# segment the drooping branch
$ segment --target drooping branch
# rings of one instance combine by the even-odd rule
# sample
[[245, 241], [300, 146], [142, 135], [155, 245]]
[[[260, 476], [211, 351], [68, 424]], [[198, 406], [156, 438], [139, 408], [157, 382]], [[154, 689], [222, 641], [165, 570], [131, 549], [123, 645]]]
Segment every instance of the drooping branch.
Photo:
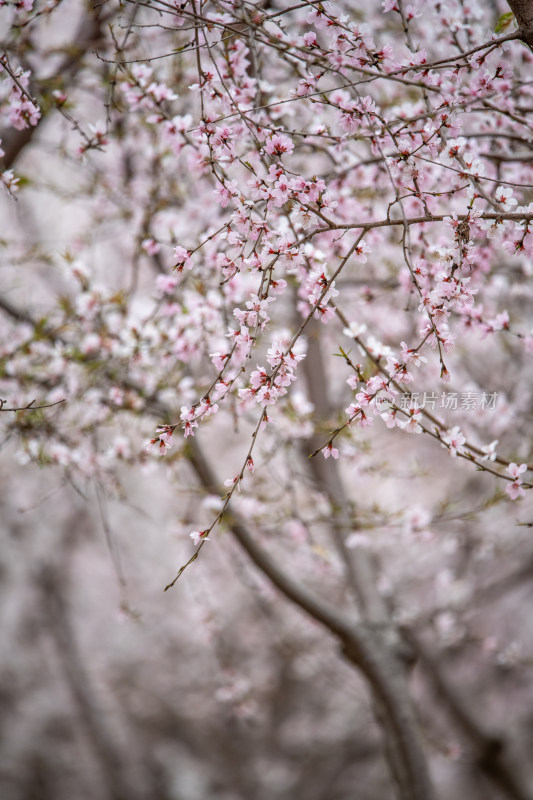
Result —
[[[286, 597], [342, 640], [353, 634], [353, 624], [325, 600], [320, 600], [279, 567], [269, 555], [257, 543], [247, 529], [239, 515], [232, 511], [227, 521], [234, 536], [256, 565]], [[187, 447], [187, 456], [203, 488], [211, 494], [218, 495], [224, 494], [205, 455], [196, 438], [189, 440]]]

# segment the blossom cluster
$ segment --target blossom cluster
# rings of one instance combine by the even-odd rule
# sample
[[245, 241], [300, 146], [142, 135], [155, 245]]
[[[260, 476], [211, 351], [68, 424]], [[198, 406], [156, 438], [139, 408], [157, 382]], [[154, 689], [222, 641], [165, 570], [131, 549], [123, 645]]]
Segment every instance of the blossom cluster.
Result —
[[[351, 7], [332, 3], [250, 18], [252, 38], [238, 33], [244, 23], [237, 7], [206, 3], [198, 27], [187, 3], [169, 9], [176, 42], [164, 28], [156, 32], [168, 57], [154, 59], [148, 42], [131, 33], [129, 56], [115, 75], [110, 110], [88, 123], [76, 121], [75, 100], [60, 87], [51, 92], [71, 137], [82, 140], [70, 151], [90, 177], [99, 226], [130, 219], [131, 231], [106, 250], [104, 264], [124, 264], [118, 291], [102, 285], [76, 255], [60, 303], [46, 314], [45, 339], [40, 328], [24, 330], [5, 347], [6, 374], [19, 382], [21, 403], [33, 381], [42, 384], [43, 363], [58, 365], [45, 385], [45, 401], [69, 398], [83, 407], [76, 433], [54, 432], [53, 456], [42, 431], [25, 431], [26, 452], [36, 459], [89, 463], [89, 457], [71, 455], [91, 448], [80, 433], [113, 420], [113, 414], [156, 414], [157, 429], [151, 419], [150, 452], [167, 453], [180, 435], [189, 439], [204, 425], [260, 424], [267, 451], [281, 434], [286, 442], [320, 434], [325, 457], [343, 454], [349, 441], [380, 436], [377, 429], [429, 435], [453, 455], [467, 454], [484, 468], [484, 442], [474, 420], [456, 427], [444, 412], [471, 409], [499, 411], [486, 420], [493, 442], [512, 421], [509, 379], [504, 377], [506, 346], [523, 359], [533, 350], [533, 335], [508, 276], [527, 275], [533, 247], [528, 189], [533, 176], [526, 154], [530, 87], [519, 71], [532, 57], [521, 51], [516, 67], [509, 64], [514, 43], [486, 36], [486, 14], [478, 4], [423, 4], [417, 1], [407, 7], [387, 1], [371, 27], [356, 19]], [[10, 57], [1, 74], [3, 118], [16, 130], [39, 126], [42, 112], [32, 98], [38, 83]], [[336, 398], [316, 409], [309, 370], [316, 369], [315, 338], [324, 356], [341, 355], [318, 379]], [[509, 463], [526, 463], [528, 455], [511, 445], [506, 458], [500, 444], [500, 478]], [[73, 238], [73, 252], [87, 251], [93, 231]], [[104, 459], [97, 453], [86, 471], [108, 468], [110, 450]], [[1, 179], [11, 193], [17, 189], [16, 175], [6, 168]], [[361, 364], [339, 346], [344, 329]], [[117, 445], [117, 459], [131, 458], [138, 448]], [[474, 367], [488, 356], [495, 362], [487, 376]], [[441, 35], [429, 37], [421, 21], [423, 13]], [[403, 34], [391, 38], [389, 32], [402, 18]], [[152, 12], [145, 8], [146, 26], [153, 23]], [[457, 36], [466, 54], [455, 54]]]

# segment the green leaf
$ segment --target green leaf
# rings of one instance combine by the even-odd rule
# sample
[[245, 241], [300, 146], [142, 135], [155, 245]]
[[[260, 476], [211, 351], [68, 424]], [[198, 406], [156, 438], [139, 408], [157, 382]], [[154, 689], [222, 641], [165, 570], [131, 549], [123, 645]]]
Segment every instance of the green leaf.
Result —
[[500, 33], [506, 29], [510, 24], [514, 18], [513, 12], [506, 12], [500, 16], [496, 24], [495, 31], [496, 33]]

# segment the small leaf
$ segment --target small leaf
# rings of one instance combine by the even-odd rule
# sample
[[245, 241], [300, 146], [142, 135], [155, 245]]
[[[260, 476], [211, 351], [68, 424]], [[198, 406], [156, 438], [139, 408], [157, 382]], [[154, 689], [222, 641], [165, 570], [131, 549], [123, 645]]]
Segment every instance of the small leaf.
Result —
[[508, 27], [514, 18], [513, 12], [506, 12], [500, 16], [496, 24], [495, 29], [495, 33], [500, 33]]

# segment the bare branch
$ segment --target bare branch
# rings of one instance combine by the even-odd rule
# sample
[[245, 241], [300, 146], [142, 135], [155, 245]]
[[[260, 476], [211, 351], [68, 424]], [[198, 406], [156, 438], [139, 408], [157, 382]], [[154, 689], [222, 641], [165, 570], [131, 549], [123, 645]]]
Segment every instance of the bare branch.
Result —
[[53, 403], [45, 404], [37, 406], [35, 404], [34, 406], [35, 400], [30, 401], [26, 406], [18, 407], [5, 407], [6, 400], [0, 398], [0, 411], [20, 412], [30, 410], [39, 410], [49, 408], [65, 403], [67, 399], [62, 399]]

